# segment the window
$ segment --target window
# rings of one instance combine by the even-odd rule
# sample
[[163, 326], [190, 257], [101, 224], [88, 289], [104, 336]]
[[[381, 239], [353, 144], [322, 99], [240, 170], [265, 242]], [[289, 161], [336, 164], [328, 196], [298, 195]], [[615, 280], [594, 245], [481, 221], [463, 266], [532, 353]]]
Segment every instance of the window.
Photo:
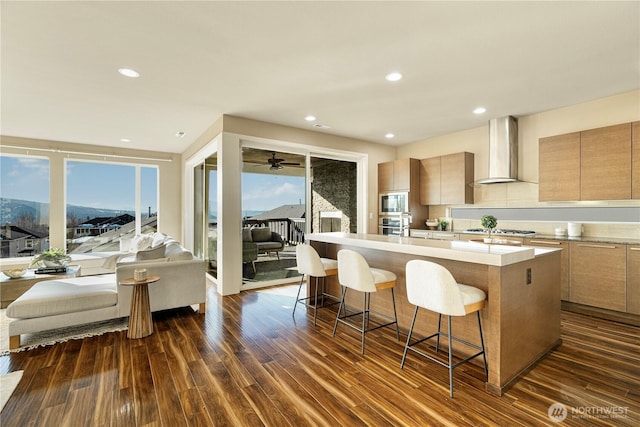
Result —
[[84, 253], [98, 251], [118, 251], [120, 247], [120, 239], [126, 236], [131, 237], [136, 234], [152, 232], [157, 229], [157, 168], [110, 163], [102, 163], [68, 160], [66, 164], [66, 182], [67, 252], [72, 253]]
[[49, 173], [50, 168], [48, 159], [29, 156], [16, 156], [0, 155], [0, 226], [0, 258], [7, 258], [31, 256], [49, 249], [49, 184], [50, 180]]

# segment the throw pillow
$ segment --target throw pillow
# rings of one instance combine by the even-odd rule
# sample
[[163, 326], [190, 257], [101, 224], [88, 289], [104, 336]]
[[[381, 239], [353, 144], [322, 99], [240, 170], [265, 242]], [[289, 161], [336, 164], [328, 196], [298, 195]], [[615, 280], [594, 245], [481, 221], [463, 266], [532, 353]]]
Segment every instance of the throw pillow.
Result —
[[131, 243], [130, 252], [136, 252], [150, 248], [153, 240], [153, 236], [149, 234], [140, 235], [134, 236]]
[[136, 261], [153, 260], [163, 258], [165, 254], [165, 246], [164, 244], [154, 248], [150, 249], [136, 252]]
[[165, 243], [165, 241], [167, 237], [166, 235], [160, 232], [157, 232], [152, 234], [153, 238], [152, 239], [151, 248], [155, 248]]
[[252, 231], [252, 240], [255, 242], [263, 242], [270, 241], [271, 239], [271, 231], [269, 227], [261, 227], [257, 228], [253, 228]]

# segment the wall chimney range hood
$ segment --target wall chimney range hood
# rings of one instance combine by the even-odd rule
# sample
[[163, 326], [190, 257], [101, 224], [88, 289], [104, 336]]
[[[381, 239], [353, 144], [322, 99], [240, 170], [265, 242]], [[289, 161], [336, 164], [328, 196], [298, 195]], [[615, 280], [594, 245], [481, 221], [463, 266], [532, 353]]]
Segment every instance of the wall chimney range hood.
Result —
[[518, 135], [517, 118], [510, 116], [499, 118], [489, 120], [489, 160], [488, 177], [477, 181], [476, 184], [486, 184], [516, 182], [518, 173]]

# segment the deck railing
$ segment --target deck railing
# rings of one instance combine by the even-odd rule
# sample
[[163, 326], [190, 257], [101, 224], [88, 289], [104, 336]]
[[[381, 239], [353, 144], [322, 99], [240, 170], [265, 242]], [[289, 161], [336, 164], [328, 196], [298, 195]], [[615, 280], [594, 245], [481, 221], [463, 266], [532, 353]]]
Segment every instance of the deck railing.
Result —
[[289, 245], [296, 245], [304, 242], [305, 218], [272, 218], [274, 219], [262, 220], [258, 220], [244, 219], [244, 226], [262, 226], [260, 225], [268, 226], [271, 230], [281, 235], [285, 243]]

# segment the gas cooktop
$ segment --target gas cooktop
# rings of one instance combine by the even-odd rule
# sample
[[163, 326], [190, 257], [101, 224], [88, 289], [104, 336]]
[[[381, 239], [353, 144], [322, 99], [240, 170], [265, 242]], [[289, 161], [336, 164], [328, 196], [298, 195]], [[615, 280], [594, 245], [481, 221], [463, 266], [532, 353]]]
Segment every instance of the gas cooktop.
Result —
[[[535, 231], [527, 230], [505, 229], [497, 229], [493, 230], [492, 234], [508, 235], [525, 236], [530, 236], [535, 235]], [[468, 229], [463, 232], [469, 233], [473, 233], [484, 234], [488, 232], [481, 228], [476, 228], [472, 229]]]

